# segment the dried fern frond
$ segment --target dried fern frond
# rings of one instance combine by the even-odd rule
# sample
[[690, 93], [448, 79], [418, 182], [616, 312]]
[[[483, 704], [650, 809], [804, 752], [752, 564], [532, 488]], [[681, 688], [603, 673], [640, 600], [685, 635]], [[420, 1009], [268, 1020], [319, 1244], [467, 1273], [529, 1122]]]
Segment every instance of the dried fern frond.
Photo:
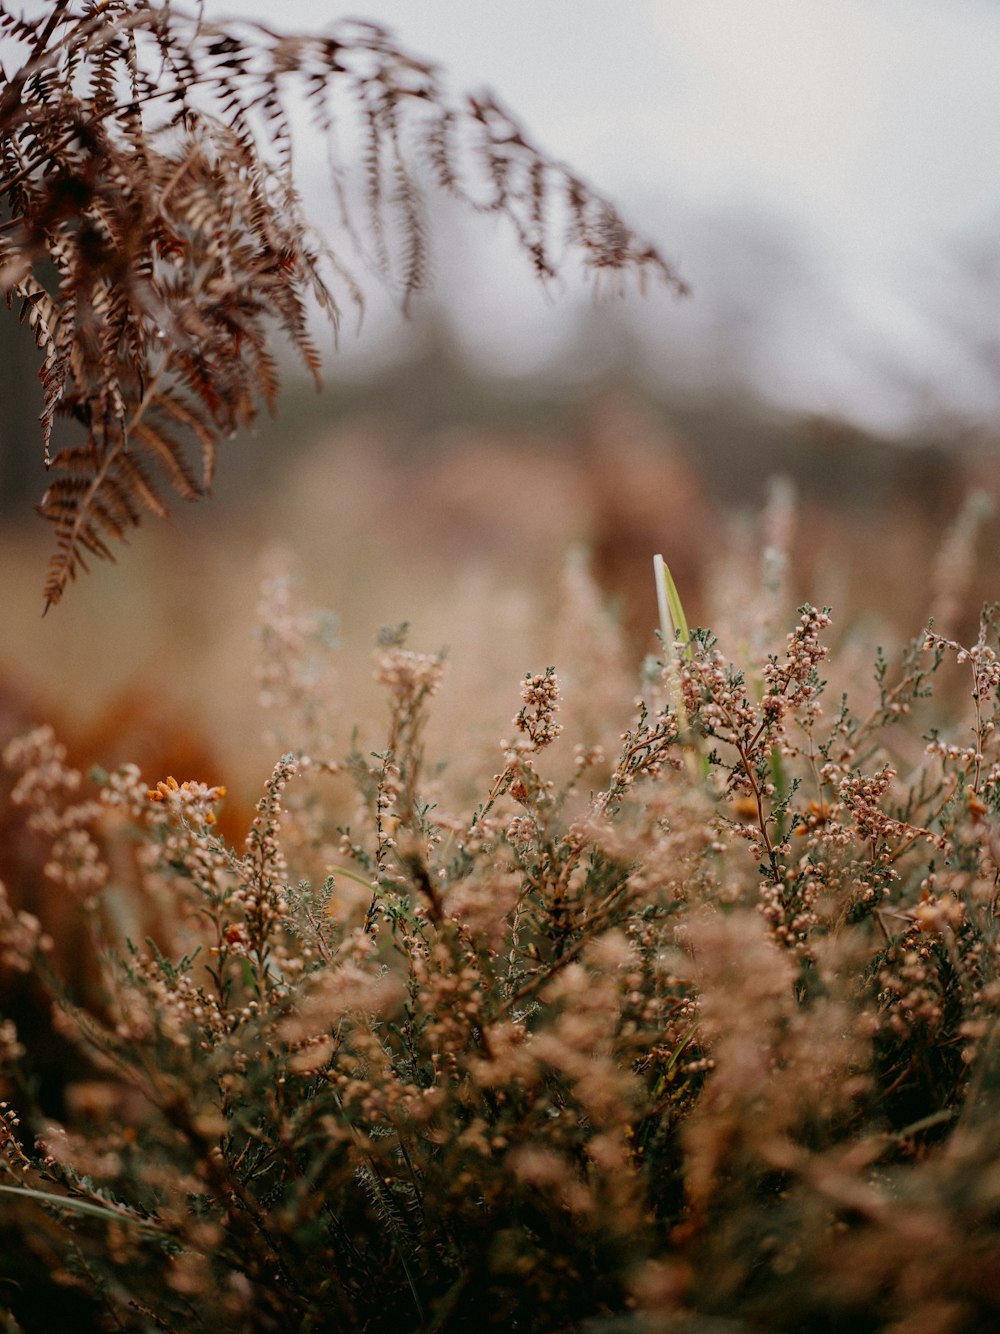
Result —
[[[53, 478], [38, 509], [55, 526], [57, 546], [45, 591], [47, 607], [58, 601], [89, 553], [105, 557], [145, 511], [165, 515], [170, 493], [194, 500], [210, 486], [220, 439], [253, 422], [260, 402], [272, 406], [279, 382], [270, 344], [276, 326], [290, 339], [306, 367], [318, 378], [321, 357], [309, 331], [309, 310], [317, 302], [337, 329], [344, 303], [362, 304], [350, 263], [375, 264], [406, 304], [427, 283], [428, 259], [422, 176], [474, 207], [507, 218], [539, 277], [550, 278], [573, 252], [597, 278], [654, 275], [681, 291], [684, 285], [656, 249], [633, 234], [610, 203], [532, 145], [516, 121], [491, 98], [450, 101], [435, 67], [404, 52], [383, 28], [353, 21], [325, 36], [283, 36], [258, 23], [210, 24], [164, 0], [58, 0], [43, 19], [27, 21], [0, 3], [0, 35], [19, 45], [23, 62], [0, 92], [0, 286], [28, 324], [43, 355], [42, 443]], [[340, 230], [334, 241], [321, 241], [307, 223], [293, 175], [289, 99], [298, 90], [328, 142]], [[364, 178], [362, 211], [348, 207], [344, 179], [351, 155], [337, 144], [361, 144]], [[55, 417], [71, 417], [84, 431], [85, 442], [49, 454]]]

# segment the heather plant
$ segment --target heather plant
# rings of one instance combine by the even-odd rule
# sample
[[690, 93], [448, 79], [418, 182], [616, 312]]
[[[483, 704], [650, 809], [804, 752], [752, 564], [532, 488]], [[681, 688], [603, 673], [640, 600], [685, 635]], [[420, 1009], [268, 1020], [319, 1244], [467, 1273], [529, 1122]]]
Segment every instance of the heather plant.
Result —
[[[58, 1098], [38, 1075], [36, 1030], [0, 1011], [0, 1297], [9, 1330], [548, 1330], [691, 1327], [949, 1334], [995, 1328], [1000, 1314], [997, 1058], [1000, 770], [997, 611], [987, 608], [972, 638], [957, 630], [980, 503], [955, 525], [930, 598], [938, 617], [894, 662], [880, 650], [871, 683], [859, 678], [830, 611], [806, 604], [787, 616], [789, 495], [772, 491], [761, 593], [711, 631], [688, 628], [680, 593], [657, 561], [661, 648], [632, 683], [580, 562], [570, 568], [565, 594], [583, 634], [555, 666], [534, 662], [511, 694], [511, 726], [471, 790], [428, 739], [448, 660], [413, 648], [405, 625], [384, 631], [375, 652], [382, 718], [350, 720], [331, 683], [332, 622], [299, 609], [287, 571], [273, 566], [262, 588], [259, 683], [275, 760], [240, 839], [225, 833], [223, 775], [80, 771], [52, 727], [37, 727], [5, 747], [13, 806], [42, 851], [39, 876], [79, 914], [79, 969], [68, 976], [20, 884], [0, 893], [0, 969], [42, 983], [68, 1057]], [[326, 38], [286, 37], [258, 25], [211, 25], [171, 4], [57, 2], [35, 21], [0, 7], [0, 29], [21, 59], [0, 94], [0, 275], [42, 350], [43, 442], [52, 480], [40, 507], [57, 531], [46, 601], [56, 602], [75, 571], [175, 495], [193, 499], [210, 484], [219, 443], [278, 388], [269, 332], [279, 324], [315, 373], [306, 301], [315, 298], [335, 323], [357, 292], [348, 259], [381, 269], [406, 303], [426, 282], [427, 240], [416, 162], [441, 189], [507, 221], [543, 280], [574, 250], [595, 278], [675, 274], [600, 196], [539, 151], [493, 99], [450, 100], [436, 72], [370, 24], [345, 25]], [[331, 147], [341, 232], [329, 249], [309, 231], [292, 174], [287, 94], [296, 80]], [[360, 192], [333, 133], [362, 147]], [[57, 415], [79, 431], [76, 444], [49, 440]]]
[[[44, 924], [7, 905], [3, 917], [4, 963], [46, 978], [60, 1027], [90, 1063], [57, 1121], [32, 1096], [31, 1035], [3, 1024], [5, 1296], [21, 1329], [48, 1328], [47, 1300], [73, 1303], [76, 1322], [120, 1329], [567, 1329], [613, 1314], [654, 1330], [684, 1319], [726, 1317], [749, 1329], [990, 1330], [997, 1321], [996, 1095], [998, 806], [996, 613], [986, 609], [974, 644], [929, 631], [831, 705], [824, 686], [837, 657], [832, 613], [803, 605], [781, 642], [739, 649], [703, 630], [663, 637], [620, 737], [579, 740], [563, 727], [574, 663], [528, 671], [495, 767], [471, 802], [427, 749], [427, 720], [447, 679], [445, 658], [410, 649], [405, 626], [382, 635], [374, 668], [387, 704], [379, 737], [353, 732], [340, 759], [309, 744], [278, 759], [240, 845], [219, 836], [220, 785], [122, 770], [84, 780], [47, 728], [10, 744], [14, 796], [48, 850], [47, 877], [78, 902], [100, 967], [100, 995], [72, 996], [50, 966]], [[302, 724], [304, 667], [274, 659], [313, 653], [315, 623], [295, 609], [286, 583], [267, 586], [262, 687]], [[965, 673], [967, 718], [936, 726], [931, 685], [944, 674]]]

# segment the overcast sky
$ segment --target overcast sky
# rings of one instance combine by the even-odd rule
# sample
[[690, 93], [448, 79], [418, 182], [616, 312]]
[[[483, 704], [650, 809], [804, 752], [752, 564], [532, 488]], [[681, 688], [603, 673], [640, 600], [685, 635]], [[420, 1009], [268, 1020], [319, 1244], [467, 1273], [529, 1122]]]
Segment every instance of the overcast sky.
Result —
[[[663, 296], [647, 301], [639, 316], [666, 360], [683, 365], [686, 347], [713, 342], [718, 370], [757, 379], [765, 393], [809, 410], [844, 413], [888, 429], [918, 412], [997, 413], [999, 381], [969, 354], [969, 333], [1000, 327], [1000, 4], [995, 0], [523, 0], [373, 0], [350, 6], [331, 0], [206, 0], [207, 15], [247, 17], [317, 31], [343, 17], [362, 17], [387, 24], [416, 52], [439, 60], [456, 92], [492, 86], [528, 126], [537, 142], [616, 198], [690, 280], [695, 296], [682, 304]], [[507, 248], [471, 228], [470, 254], [459, 255], [463, 329], [472, 346], [519, 369], [551, 350], [572, 319], [573, 293], [554, 304], [535, 291]], [[965, 253], [977, 237], [984, 266], [974, 279]]]
[[[789, 287], [779, 309], [761, 313], [752, 348], [731, 348], [770, 393], [819, 411], [849, 412], [886, 427], [926, 407], [983, 413], [998, 403], [997, 382], [975, 363], [949, 323], [1000, 321], [1000, 280], [985, 294], [962, 272], [961, 249], [975, 237], [1000, 238], [1000, 5], [993, 0], [579, 0], [496, 0], [478, 5], [463, 0], [374, 0], [365, 13], [392, 26], [412, 47], [440, 58], [457, 87], [493, 85], [547, 147], [622, 200], [689, 277], [695, 296], [681, 308], [665, 300], [644, 312], [646, 323], [664, 322], [668, 343], [695, 339], [719, 313], [768, 303], [768, 286]], [[554, 328], [559, 320], [517, 283], [512, 302], [513, 347], [532, 348], [531, 327]], [[356, 11], [305, 2], [295, 13], [302, 21]], [[760, 234], [775, 228], [774, 246]]]

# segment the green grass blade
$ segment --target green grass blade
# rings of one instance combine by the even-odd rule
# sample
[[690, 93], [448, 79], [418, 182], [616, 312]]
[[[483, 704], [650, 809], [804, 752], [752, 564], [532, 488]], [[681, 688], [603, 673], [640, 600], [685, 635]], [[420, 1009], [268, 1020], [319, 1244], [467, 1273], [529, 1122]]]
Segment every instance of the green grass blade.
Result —
[[666, 642], [671, 644], [678, 636], [685, 649], [685, 653], [689, 652], [690, 632], [679, 593], [669, 569], [661, 554], [656, 554], [653, 558], [661, 632]]
[[677, 720], [687, 771], [692, 781], [697, 782], [705, 776], [705, 765], [700, 760], [700, 750], [692, 733], [683, 696], [674, 645], [679, 641], [685, 658], [691, 657], [690, 633], [681, 598], [669, 569], [661, 554], [653, 556], [654, 574], [663, 647], [664, 671], [671, 708]]
[[137, 1227], [159, 1232], [164, 1230], [161, 1225], [153, 1220], [132, 1213], [125, 1208], [111, 1205], [101, 1205], [92, 1201], [72, 1196], [62, 1196], [24, 1187], [0, 1185], [0, 1192], [25, 1197], [33, 1200], [37, 1203], [57, 1208], [64, 1208], [108, 1221], [131, 1224]]

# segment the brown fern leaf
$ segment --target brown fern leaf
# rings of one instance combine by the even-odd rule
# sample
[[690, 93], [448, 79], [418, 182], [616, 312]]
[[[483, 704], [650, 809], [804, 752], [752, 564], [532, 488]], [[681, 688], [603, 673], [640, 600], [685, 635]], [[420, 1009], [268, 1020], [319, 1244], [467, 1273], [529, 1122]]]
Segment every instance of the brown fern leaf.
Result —
[[[164, 429], [149, 415], [135, 425], [130, 435], [130, 444], [138, 443], [147, 455], [156, 460], [175, 491], [184, 499], [193, 501], [201, 497], [202, 491], [186, 457], [184, 444]], [[116, 468], [120, 468], [120, 459], [128, 452], [123, 448], [116, 456]]]
[[[600, 280], [654, 274], [681, 291], [683, 285], [658, 251], [631, 231], [611, 204], [533, 146], [514, 118], [492, 98], [450, 100], [435, 67], [406, 53], [379, 26], [351, 21], [325, 37], [284, 36], [256, 23], [211, 24], [165, 0], [57, 0], [36, 21], [17, 16], [0, 0], [0, 35], [19, 45], [21, 65], [0, 90], [0, 290], [17, 302], [43, 354], [42, 445], [53, 476], [39, 510], [55, 527], [56, 545], [46, 588], [47, 605], [57, 601], [89, 554], [104, 558], [146, 512], [165, 515], [168, 494], [194, 500], [212, 484], [219, 440], [254, 422], [260, 403], [272, 408], [279, 384], [271, 334], [279, 327], [317, 380], [322, 359], [309, 325], [316, 305], [338, 330], [343, 303], [362, 304], [353, 265], [374, 266], [395, 289], [404, 308], [427, 284], [430, 265], [423, 180], [509, 222], [540, 279], [550, 278], [574, 252], [586, 272]], [[311, 232], [295, 185], [289, 99], [298, 92], [326, 137], [339, 222], [336, 236], [320, 242]], [[85, 441], [48, 453], [55, 417], [75, 422]]]

